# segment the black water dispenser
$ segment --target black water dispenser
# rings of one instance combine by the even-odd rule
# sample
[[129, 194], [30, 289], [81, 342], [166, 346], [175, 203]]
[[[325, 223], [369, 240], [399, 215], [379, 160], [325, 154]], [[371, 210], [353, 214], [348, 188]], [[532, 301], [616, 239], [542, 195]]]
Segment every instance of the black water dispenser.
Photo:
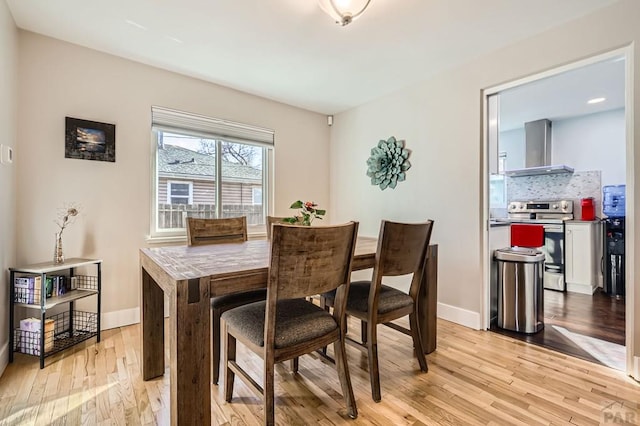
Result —
[[604, 278], [604, 292], [610, 295], [620, 298], [625, 297], [625, 218], [613, 217], [604, 220]]

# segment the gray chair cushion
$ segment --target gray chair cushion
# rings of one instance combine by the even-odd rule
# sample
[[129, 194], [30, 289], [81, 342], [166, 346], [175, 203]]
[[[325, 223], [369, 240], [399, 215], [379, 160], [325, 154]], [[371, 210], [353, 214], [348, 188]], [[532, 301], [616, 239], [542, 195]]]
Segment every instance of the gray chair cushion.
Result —
[[[319, 307], [303, 299], [278, 300], [276, 315], [275, 348], [282, 348], [289, 347], [322, 336], [338, 328], [337, 324], [331, 315]], [[265, 301], [261, 301], [235, 308], [224, 313], [221, 318], [225, 320], [230, 326], [253, 343], [259, 346], [264, 346]]]
[[[394, 288], [383, 285], [381, 287], [378, 302], [378, 313], [383, 314], [413, 304], [413, 299], [407, 294]], [[347, 298], [347, 311], [368, 312], [368, 301], [370, 285], [370, 281], [357, 281], [351, 283], [349, 289], [349, 294]], [[329, 299], [331, 306], [335, 297], [335, 291], [323, 294], [325, 298]]]
[[266, 289], [262, 290], [258, 290], [239, 293], [215, 297], [211, 298], [211, 307], [214, 309], [227, 310], [246, 304], [266, 299]]

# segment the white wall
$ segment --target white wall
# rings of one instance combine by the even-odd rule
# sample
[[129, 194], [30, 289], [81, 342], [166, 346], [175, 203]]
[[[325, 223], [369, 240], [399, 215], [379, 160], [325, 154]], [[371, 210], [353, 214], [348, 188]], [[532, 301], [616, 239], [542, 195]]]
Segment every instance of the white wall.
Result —
[[[5, 2], [0, 2], [0, 144], [16, 148], [17, 91], [18, 43], [18, 31]], [[12, 165], [0, 164], [0, 300], [1, 312], [7, 312], [9, 304], [9, 289], [7, 268], [15, 265], [16, 192], [15, 188], [16, 176], [15, 161]], [[0, 375], [4, 370], [8, 361], [8, 344], [9, 334], [8, 315], [3, 313], [0, 317]]]
[[625, 169], [626, 150], [624, 109], [616, 110], [563, 120], [554, 121], [552, 125], [552, 156], [554, 164], [566, 164], [572, 167], [577, 171], [600, 170], [601, 174], [602, 185], [613, 185], [624, 184], [626, 180]]
[[[325, 116], [250, 95], [31, 33], [21, 31], [19, 38], [19, 106], [18, 129], [20, 145], [18, 167], [18, 218], [17, 259], [20, 263], [42, 262], [52, 258], [54, 240], [56, 211], [67, 202], [79, 202], [81, 214], [76, 222], [65, 230], [63, 246], [66, 257], [85, 256], [103, 258], [103, 309], [106, 314], [105, 326], [137, 321], [140, 288], [139, 249], [147, 245], [145, 238], [149, 232], [151, 143], [150, 122], [151, 105], [157, 105], [275, 129], [275, 215], [290, 215], [289, 205], [299, 198], [312, 199], [332, 212], [329, 202], [328, 129]], [[116, 163], [64, 158], [65, 116], [116, 124]]]
[[[561, 120], [552, 120], [552, 164], [567, 164], [578, 171], [602, 170], [602, 185], [608, 185], [621, 184], [625, 183], [625, 167], [626, 149], [624, 108], [610, 111]], [[507, 152], [507, 170], [525, 168], [525, 132], [524, 127], [499, 133], [499, 150]]]
[[[481, 99], [482, 90], [635, 42], [634, 49], [635, 112], [634, 131], [636, 144], [640, 142], [640, 51], [640, 26], [636, 25], [640, 12], [640, 2], [633, 0], [621, 0], [611, 6], [562, 26], [477, 59], [463, 66], [336, 116], [331, 132], [331, 202], [337, 219], [358, 219], [363, 232], [375, 235], [381, 219], [420, 220], [431, 218], [436, 220], [432, 240], [440, 246], [438, 298], [440, 304], [439, 315], [474, 326], [480, 326], [480, 314], [484, 296], [482, 289], [485, 266], [480, 255], [483, 245], [483, 200], [482, 119]], [[410, 160], [413, 166], [407, 173], [407, 181], [399, 184], [398, 189], [381, 191], [370, 184], [365, 174], [369, 151], [379, 139], [385, 139], [392, 135], [407, 141], [407, 147], [413, 150]], [[635, 355], [640, 354], [640, 316], [635, 317]], [[634, 200], [640, 191], [640, 174], [636, 174]], [[640, 236], [632, 231], [635, 246], [640, 244]], [[640, 260], [640, 256], [631, 252], [634, 266]], [[636, 297], [635, 312], [640, 312], [640, 297]], [[640, 153], [635, 153], [635, 163], [640, 165]], [[640, 281], [634, 284], [636, 289], [640, 288]]]

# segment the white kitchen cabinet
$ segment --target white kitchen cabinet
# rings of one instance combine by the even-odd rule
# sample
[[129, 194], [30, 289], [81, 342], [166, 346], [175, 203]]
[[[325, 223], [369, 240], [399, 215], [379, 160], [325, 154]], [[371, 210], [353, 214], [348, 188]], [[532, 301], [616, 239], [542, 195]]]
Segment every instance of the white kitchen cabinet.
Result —
[[565, 278], [568, 292], [573, 292], [585, 294], [592, 294], [601, 283], [602, 279], [601, 267], [602, 249], [601, 234], [602, 234], [600, 221], [569, 221], [565, 223]]

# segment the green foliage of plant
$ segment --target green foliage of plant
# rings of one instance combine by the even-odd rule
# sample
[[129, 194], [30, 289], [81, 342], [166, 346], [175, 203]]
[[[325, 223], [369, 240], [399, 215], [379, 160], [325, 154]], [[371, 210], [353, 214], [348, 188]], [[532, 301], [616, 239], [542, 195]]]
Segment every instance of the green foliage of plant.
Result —
[[292, 217], [283, 218], [283, 222], [294, 224], [300, 224], [304, 226], [310, 226], [314, 219], [322, 220], [322, 216], [326, 215], [326, 210], [317, 209], [317, 204], [311, 201], [303, 202], [299, 200], [291, 204], [290, 209], [300, 209], [299, 215]]

